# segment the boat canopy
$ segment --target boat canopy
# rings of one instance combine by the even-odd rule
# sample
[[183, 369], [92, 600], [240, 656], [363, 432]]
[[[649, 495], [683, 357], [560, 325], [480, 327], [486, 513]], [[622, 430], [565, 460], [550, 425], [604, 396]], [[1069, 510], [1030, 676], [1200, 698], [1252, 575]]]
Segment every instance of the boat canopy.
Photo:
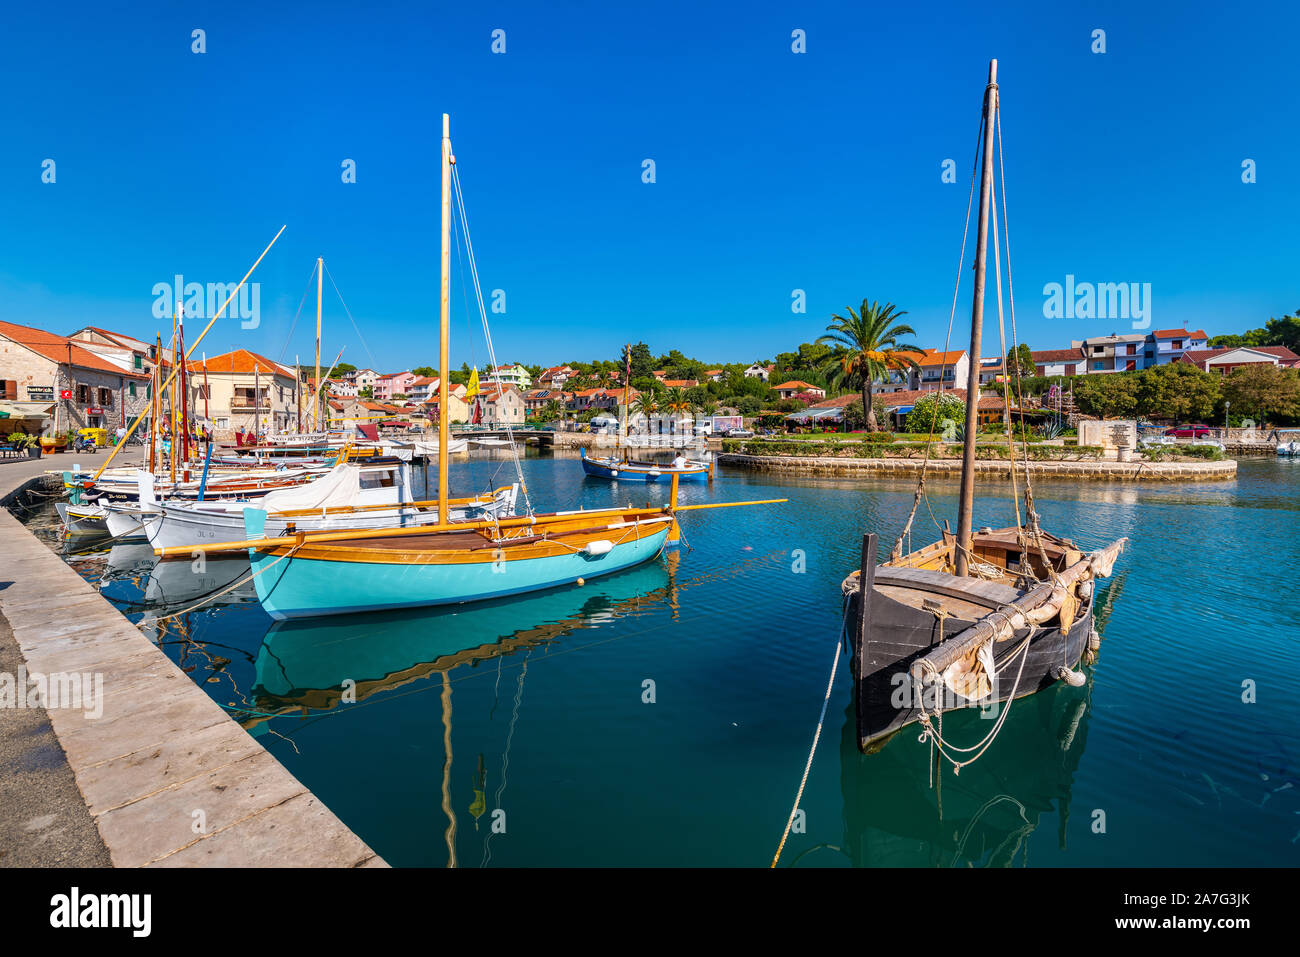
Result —
[[268, 493], [257, 506], [268, 511], [281, 511], [341, 507], [354, 507], [362, 504], [362, 468], [347, 462], [336, 466], [325, 475], [314, 481]]

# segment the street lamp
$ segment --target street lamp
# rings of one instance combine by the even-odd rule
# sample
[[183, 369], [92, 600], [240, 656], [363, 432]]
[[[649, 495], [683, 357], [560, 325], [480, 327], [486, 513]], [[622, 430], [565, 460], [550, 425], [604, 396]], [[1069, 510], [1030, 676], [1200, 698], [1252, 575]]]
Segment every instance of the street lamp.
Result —
[[1230, 401], [1225, 400], [1225, 427], [1224, 438], [1226, 439], [1228, 434]]

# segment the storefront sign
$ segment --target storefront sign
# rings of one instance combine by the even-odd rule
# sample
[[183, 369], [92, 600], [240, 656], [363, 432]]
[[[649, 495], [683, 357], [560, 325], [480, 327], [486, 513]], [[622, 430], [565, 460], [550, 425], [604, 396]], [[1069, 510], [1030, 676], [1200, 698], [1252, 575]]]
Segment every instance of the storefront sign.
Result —
[[86, 414], [91, 415], [102, 415], [104, 412], [103, 408], [97, 407], [89, 407], [85, 409]]
[[29, 401], [53, 401], [53, 386], [32, 386], [28, 385], [26, 389]]
[[73, 398], [73, 394], [72, 390], [65, 389], [60, 391], [60, 398], [65, 400]]

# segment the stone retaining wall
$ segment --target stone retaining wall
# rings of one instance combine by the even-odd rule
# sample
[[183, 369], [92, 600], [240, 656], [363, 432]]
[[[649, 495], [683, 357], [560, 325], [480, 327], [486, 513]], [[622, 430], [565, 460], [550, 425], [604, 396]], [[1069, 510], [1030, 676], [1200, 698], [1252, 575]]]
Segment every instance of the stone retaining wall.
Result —
[[[1236, 460], [1155, 463], [1085, 460], [1070, 462], [1029, 462], [1031, 475], [1039, 477], [1101, 481], [1189, 481], [1235, 479], [1237, 468]], [[910, 459], [770, 456], [759, 456], [725, 453], [718, 456], [718, 464], [775, 472], [815, 472], [820, 475], [838, 476], [864, 474], [893, 475], [902, 476], [920, 474], [924, 459]], [[1008, 461], [976, 460], [976, 475], [992, 478], [1010, 478], [1013, 465]], [[963, 464], [958, 460], [931, 460], [927, 467], [927, 474], [940, 478], [958, 478]], [[1024, 463], [1016, 463], [1017, 474], [1023, 474]]]

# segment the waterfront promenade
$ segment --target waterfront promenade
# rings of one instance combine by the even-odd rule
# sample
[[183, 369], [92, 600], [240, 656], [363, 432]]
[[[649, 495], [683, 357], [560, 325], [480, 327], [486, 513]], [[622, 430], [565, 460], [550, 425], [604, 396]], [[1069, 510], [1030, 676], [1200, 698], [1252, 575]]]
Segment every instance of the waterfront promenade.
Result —
[[[0, 866], [387, 866], [379, 857], [117, 610], [4, 508], [0, 519], [0, 672], [84, 677], [79, 707], [0, 707], [0, 800], [7, 809], [0, 822]], [[67, 454], [0, 464], [0, 503], [12, 507], [21, 489], [44, 486], [44, 470], [94, 465], [105, 457]], [[102, 696], [87, 701], [88, 677], [102, 678]]]

